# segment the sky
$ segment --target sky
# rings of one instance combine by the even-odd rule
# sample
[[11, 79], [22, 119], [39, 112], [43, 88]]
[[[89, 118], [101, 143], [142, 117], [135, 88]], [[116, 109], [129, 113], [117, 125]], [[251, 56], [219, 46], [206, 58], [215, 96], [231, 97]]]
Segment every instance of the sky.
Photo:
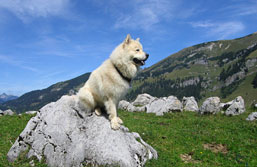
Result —
[[257, 31], [257, 0], [251, 0], [144, 0], [128, 0], [126, 1], [116, 0], [17, 0], [0, 0], [0, 94], [5, 93], [19, 96], [25, 93], [33, 90], [42, 89], [58, 82], [67, 80], [92, 71], [98, 67], [104, 60], [108, 58], [113, 49], [124, 40], [127, 34], [131, 34], [132, 38], [139, 38], [145, 50], [150, 56], [144, 67], [148, 67], [154, 64], [170, 55], [179, 51], [186, 47], [205, 42], [226, 39], [232, 39], [244, 36], [253, 33]]

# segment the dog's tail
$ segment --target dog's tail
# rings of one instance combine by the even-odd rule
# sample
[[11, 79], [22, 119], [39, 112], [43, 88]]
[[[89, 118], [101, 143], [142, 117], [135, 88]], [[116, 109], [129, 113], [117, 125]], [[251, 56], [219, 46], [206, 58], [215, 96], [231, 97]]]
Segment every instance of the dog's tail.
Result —
[[81, 106], [87, 108], [85, 109], [89, 109], [91, 110], [95, 108], [96, 104], [93, 96], [91, 92], [88, 88], [84, 87], [82, 87], [77, 94], [77, 97], [78, 95], [80, 105], [83, 105]]

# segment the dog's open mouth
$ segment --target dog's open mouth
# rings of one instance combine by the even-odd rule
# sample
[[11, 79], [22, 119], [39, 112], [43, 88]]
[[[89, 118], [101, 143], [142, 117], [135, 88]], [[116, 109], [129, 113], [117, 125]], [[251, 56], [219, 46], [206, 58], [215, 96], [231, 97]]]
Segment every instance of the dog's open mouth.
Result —
[[145, 64], [146, 59], [144, 60], [140, 60], [136, 58], [134, 58], [133, 61], [134, 63], [141, 66]]

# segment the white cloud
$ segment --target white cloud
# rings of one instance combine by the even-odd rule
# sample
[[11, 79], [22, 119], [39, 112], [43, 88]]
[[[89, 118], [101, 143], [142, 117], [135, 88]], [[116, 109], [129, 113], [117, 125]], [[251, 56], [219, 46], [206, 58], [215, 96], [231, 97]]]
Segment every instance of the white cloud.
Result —
[[61, 15], [66, 12], [65, 11], [67, 8], [69, 1], [70, 0], [1, 0], [0, 7], [0, 9], [5, 9], [11, 12], [24, 22], [28, 21], [30, 18], [41, 17], [47, 17], [53, 15]]
[[243, 1], [232, 4], [234, 5], [228, 6], [226, 7], [221, 9], [222, 11], [229, 12], [227, 13], [233, 17], [236, 16], [242, 16], [257, 15], [257, 1], [255, 0], [249, 0], [247, 1]]
[[219, 39], [224, 39], [241, 32], [245, 29], [245, 27], [243, 23], [238, 21], [220, 22], [218, 22], [205, 21], [201, 22], [191, 22], [192, 27], [197, 28], [199, 28], [204, 29], [207, 36], [211, 36], [216, 37]]
[[129, 5], [125, 7], [122, 8], [126, 8], [130, 10], [120, 10], [119, 12], [119, 16], [118, 16], [114, 26], [116, 28], [134, 28], [132, 29], [138, 28], [142, 29], [147, 30], [153, 26], [154, 25], [161, 22], [162, 21], [167, 19], [173, 17], [171, 13], [173, 7], [171, 1], [167, 0], [134, 0], [126, 5]]
[[39, 70], [33, 67], [26, 65], [22, 62], [17, 60], [15, 60], [9, 56], [3, 55], [0, 54], [0, 58], [1, 62], [3, 62], [13, 66], [21, 68], [27, 70], [34, 72], [39, 72]]

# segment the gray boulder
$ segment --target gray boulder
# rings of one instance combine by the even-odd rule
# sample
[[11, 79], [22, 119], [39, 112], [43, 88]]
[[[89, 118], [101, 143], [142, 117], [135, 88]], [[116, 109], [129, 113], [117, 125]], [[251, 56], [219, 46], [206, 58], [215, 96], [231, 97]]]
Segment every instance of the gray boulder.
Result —
[[151, 95], [145, 93], [143, 94], [139, 94], [136, 99], [132, 104], [135, 106], [144, 106], [150, 103], [157, 98], [151, 96]]
[[189, 111], [198, 112], [199, 110], [198, 105], [194, 97], [192, 96], [190, 97], [183, 97], [182, 101], [183, 107], [183, 108], [185, 111]]
[[220, 98], [218, 97], [210, 97], [205, 100], [200, 108], [200, 114], [215, 114], [219, 112], [220, 112]]
[[123, 100], [121, 101], [120, 101], [118, 105], [118, 109], [126, 110], [130, 112], [145, 112], [146, 110], [147, 109], [143, 106], [138, 107], [133, 105], [133, 104], [130, 103], [124, 100]]
[[243, 98], [240, 96], [239, 96], [233, 100], [231, 105], [229, 106], [225, 112], [226, 115], [228, 116], [232, 116], [241, 114], [245, 112], [245, 107]]
[[128, 101], [122, 100], [121, 100], [118, 105], [118, 109], [125, 110], [127, 110], [128, 106], [131, 105]]
[[71, 167], [69, 166], [79, 167], [84, 165], [99, 166], [97, 165], [108, 166], [113, 166], [132, 167], [143, 166], [148, 159], [157, 158], [157, 152], [149, 145], [142, 140], [138, 133], [129, 132], [128, 128], [123, 126], [117, 131], [111, 129], [109, 120], [104, 116], [97, 116], [88, 110], [82, 110], [76, 96], [64, 96], [56, 102], [52, 102], [40, 109], [36, 116], [32, 118], [9, 151], [7, 156], [9, 161], [14, 161], [23, 151], [28, 150], [28, 158], [34, 156], [41, 160], [44, 156], [48, 166], [61, 167]]
[[245, 119], [248, 121], [252, 121], [257, 120], [257, 112], [253, 112]]
[[146, 112], [149, 113], [155, 113], [157, 115], [162, 115], [167, 112], [180, 111], [184, 110], [183, 109], [182, 104], [175, 96], [168, 96], [170, 97], [165, 97], [156, 99], [152, 101], [152, 102], [147, 105], [146, 106]]
[[3, 115], [10, 115], [11, 116], [15, 114], [11, 109], [7, 109], [9, 110], [5, 110], [3, 113]]

